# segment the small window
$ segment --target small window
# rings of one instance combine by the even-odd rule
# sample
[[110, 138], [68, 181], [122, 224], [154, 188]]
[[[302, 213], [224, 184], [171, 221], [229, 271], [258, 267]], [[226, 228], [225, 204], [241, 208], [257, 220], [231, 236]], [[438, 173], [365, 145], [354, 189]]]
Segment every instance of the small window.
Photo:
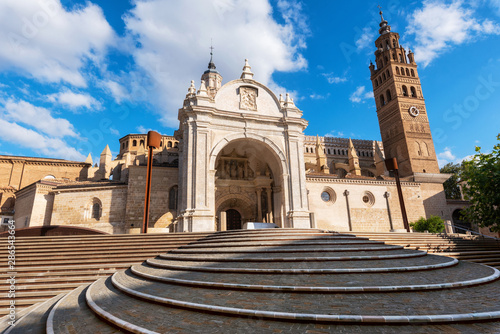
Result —
[[396, 72], [399, 76], [400, 74], [400, 72], [399, 67], [396, 67]]
[[177, 210], [178, 194], [178, 187], [177, 185], [172, 187], [171, 188], [169, 192], [169, 210]]
[[408, 67], [406, 70], [406, 76], [410, 76], [410, 73]]
[[384, 95], [380, 95], [379, 99], [380, 101], [380, 105], [383, 106], [386, 104], [385, 100]]
[[403, 85], [402, 88], [403, 92], [403, 96], [408, 96], [408, 91], [407, 87]]
[[141, 140], [140, 143], [141, 146], [144, 146], [144, 140]]
[[98, 220], [100, 219], [101, 213], [101, 207], [99, 203], [94, 203], [92, 207], [92, 218]]
[[401, 68], [401, 75], [404, 76], [405, 74], [404, 68]]
[[172, 146], [172, 142], [170, 141], [168, 141], [167, 146], [169, 148], [173, 147]]
[[417, 96], [417, 95], [415, 87], [412, 86], [411, 89], [411, 97], [412, 97], [416, 98]]
[[330, 149], [327, 150], [329, 155], [330, 153], [331, 155]]
[[133, 140], [133, 144], [132, 142], [133, 147], [136, 147], [137, 145], [137, 140]]
[[386, 72], [387, 76], [388, 79], [390, 77], [390, 73], [388, 69]]
[[387, 102], [391, 101], [392, 99], [391, 93], [390, 90], [387, 90], [386, 92], [387, 98]]
[[413, 69], [411, 69], [411, 76], [414, 77], [415, 77], [415, 73]]
[[384, 72], [382, 76], [384, 81], [386, 80], [386, 76]]
[[324, 191], [323, 191], [321, 195], [321, 199], [325, 202], [329, 202], [331, 197], [330, 198], [330, 194], [328, 192]]

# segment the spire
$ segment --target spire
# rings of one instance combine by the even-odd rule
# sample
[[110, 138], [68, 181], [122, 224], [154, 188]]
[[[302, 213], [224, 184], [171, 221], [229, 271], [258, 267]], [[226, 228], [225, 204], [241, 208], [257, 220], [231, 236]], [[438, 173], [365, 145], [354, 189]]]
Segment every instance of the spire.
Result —
[[245, 59], [245, 64], [243, 68], [243, 72], [240, 78], [243, 79], [253, 79], [253, 75], [254, 75], [251, 70], [251, 66], [249, 64], [248, 59]]
[[388, 25], [388, 21], [384, 19], [380, 4], [378, 7], [380, 10], [379, 15], [380, 13], [381, 19], [381, 23], [379, 24], [380, 28], [379, 31], [380, 35], [383, 35], [388, 33], [391, 31], [391, 27], [392, 26]]
[[89, 153], [85, 161], [85, 163], [88, 163], [92, 165], [93, 161], [92, 158], [91, 153]]
[[189, 88], [188, 89], [188, 94], [186, 95], [187, 99], [188, 97], [192, 97], [196, 95], [196, 89], [194, 80], [191, 80], [191, 84]]
[[204, 96], [204, 97], [208, 96], [205, 81], [202, 80], [201, 83], [200, 89], [198, 90], [197, 95], [200, 96]]
[[320, 173], [329, 174], [329, 168], [327, 162], [327, 156], [326, 156], [323, 144], [322, 144], [319, 136], [317, 134], [316, 139], [316, 172]]
[[102, 152], [101, 154], [101, 158], [103, 156], [107, 156], [107, 155], [111, 156], [111, 152], [109, 146], [110, 145], [106, 145], [106, 146]]
[[216, 67], [213, 61], [213, 52], [214, 48], [211, 44], [210, 51], [210, 60], [208, 66], [208, 70], [207, 70], [203, 73], [210, 73], [210, 72], [214, 73], [218, 73], [218, 70], [217, 72]]
[[359, 164], [359, 158], [353, 144], [351, 139], [349, 138], [348, 160], [349, 162], [349, 172], [353, 175], [360, 176], [361, 172]]

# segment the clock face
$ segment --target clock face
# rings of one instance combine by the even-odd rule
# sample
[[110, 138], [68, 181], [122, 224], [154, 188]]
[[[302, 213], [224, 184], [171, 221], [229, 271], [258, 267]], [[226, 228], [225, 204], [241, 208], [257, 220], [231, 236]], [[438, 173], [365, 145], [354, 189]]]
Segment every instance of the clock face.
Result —
[[415, 106], [411, 106], [409, 109], [409, 114], [414, 117], [417, 117], [418, 116], [420, 112], [418, 108]]

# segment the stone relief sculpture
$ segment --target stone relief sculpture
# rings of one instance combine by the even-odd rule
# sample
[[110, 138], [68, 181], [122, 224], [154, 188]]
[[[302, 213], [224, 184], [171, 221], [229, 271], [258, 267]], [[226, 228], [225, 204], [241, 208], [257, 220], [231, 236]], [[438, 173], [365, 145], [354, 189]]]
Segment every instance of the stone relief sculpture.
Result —
[[257, 110], [257, 89], [250, 87], [240, 87], [239, 94], [240, 92], [240, 109], [249, 110]]

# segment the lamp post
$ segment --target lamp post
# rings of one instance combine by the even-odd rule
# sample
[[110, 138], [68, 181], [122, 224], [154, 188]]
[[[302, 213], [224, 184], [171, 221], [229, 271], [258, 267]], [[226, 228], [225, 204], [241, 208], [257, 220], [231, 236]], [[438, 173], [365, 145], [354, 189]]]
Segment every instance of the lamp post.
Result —
[[146, 183], [145, 198], [144, 213], [143, 220], [142, 233], [147, 233], [149, 217], [149, 210], [151, 187], [151, 177], [153, 158], [153, 149], [160, 146], [161, 139], [161, 135], [154, 131], [149, 131], [147, 135], [147, 145], [149, 149], [148, 152], [147, 170]]
[[408, 233], [409, 231], [410, 233], [410, 229], [406, 212], [403, 195], [399, 176], [397, 160], [396, 158], [391, 158], [393, 159], [386, 159], [385, 161], [386, 167], [388, 171], [393, 171], [396, 179], [396, 182], [399, 199], [402, 215], [404, 226]]

